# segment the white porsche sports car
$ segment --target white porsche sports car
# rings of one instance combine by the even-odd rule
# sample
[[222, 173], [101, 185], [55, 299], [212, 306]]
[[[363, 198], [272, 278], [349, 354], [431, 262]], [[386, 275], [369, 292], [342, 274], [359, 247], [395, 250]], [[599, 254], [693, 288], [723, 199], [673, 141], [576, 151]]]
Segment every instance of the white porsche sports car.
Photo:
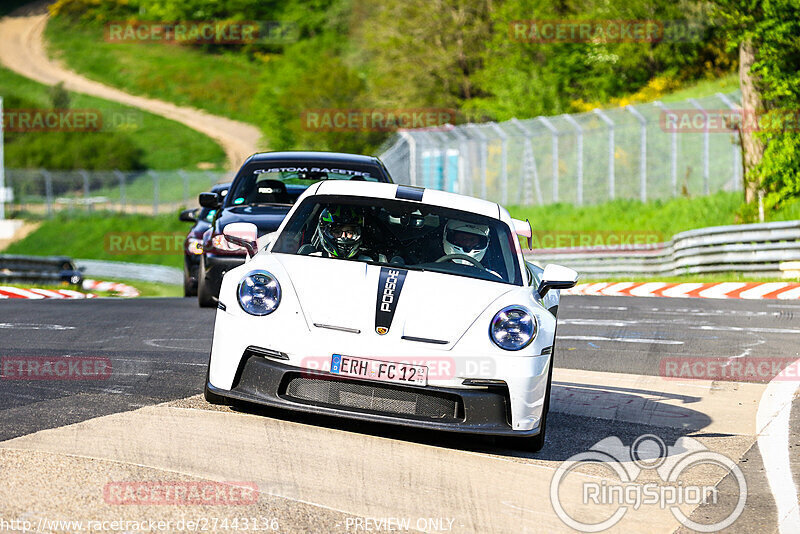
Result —
[[286, 409], [423, 428], [525, 438], [527, 449], [537, 451], [543, 446], [550, 391], [559, 290], [575, 286], [577, 272], [551, 264], [542, 269], [524, 260], [519, 236], [531, 236], [530, 223], [515, 220], [498, 204], [456, 194], [408, 186], [358, 181], [325, 181], [311, 186], [296, 202], [277, 231], [256, 239], [256, 226], [241, 222], [228, 225], [223, 231], [230, 243], [248, 249], [248, 262], [226, 273], [221, 286], [205, 394], [210, 403], [245, 401]]

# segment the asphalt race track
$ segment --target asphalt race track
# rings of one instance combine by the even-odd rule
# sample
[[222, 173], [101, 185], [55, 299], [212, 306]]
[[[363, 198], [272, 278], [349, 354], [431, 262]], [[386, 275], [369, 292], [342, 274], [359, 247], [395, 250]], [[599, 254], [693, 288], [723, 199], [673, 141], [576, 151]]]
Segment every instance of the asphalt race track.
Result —
[[[466, 437], [239, 407], [235, 409], [207, 405], [200, 396], [205, 376], [215, 310], [199, 310], [194, 299], [7, 300], [0, 304], [0, 356], [4, 358], [62, 356], [107, 358], [112, 373], [103, 380], [0, 380], [0, 519], [23, 518], [47, 532], [66, 531], [48, 521], [106, 519], [266, 518], [280, 532], [383, 532], [407, 519], [411, 530], [469, 532], [572, 532], [553, 509], [550, 481], [563, 461], [608, 437], [617, 436], [625, 448], [645, 433], [659, 437], [668, 447], [686, 436], [734, 461], [748, 483], [745, 510], [727, 532], [779, 532], [792, 532], [800, 470], [800, 404], [793, 379], [777, 384], [756, 378], [739, 381], [662, 378], [667, 363], [707, 357], [728, 367], [778, 358], [788, 361], [800, 359], [800, 302], [570, 296], [562, 298], [547, 443], [540, 454], [523, 452], [507, 442], [484, 437]], [[255, 482], [261, 493], [256, 504], [216, 505], [114, 504], [103, 495], [109, 481], [165, 481]], [[682, 505], [681, 510], [692, 520], [708, 523], [724, 518], [736, 500], [736, 483], [717, 470], [699, 469], [689, 475], [694, 484], [719, 488], [720, 504]], [[629, 510], [610, 532], [687, 532], [668, 509], [644, 506]], [[580, 510], [580, 490], [564, 484], [558, 497], [564, 509]], [[785, 390], [795, 397], [785, 425], [774, 405]], [[582, 474], [587, 480], [608, 478], [602, 466]], [[644, 470], [637, 483], [656, 472]]]

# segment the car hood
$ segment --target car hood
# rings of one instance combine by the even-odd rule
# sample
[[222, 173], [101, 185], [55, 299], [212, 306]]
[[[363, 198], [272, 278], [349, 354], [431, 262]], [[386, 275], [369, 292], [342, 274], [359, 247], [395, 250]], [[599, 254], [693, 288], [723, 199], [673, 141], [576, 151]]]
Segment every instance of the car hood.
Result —
[[[275, 256], [287, 272], [309, 324], [339, 328], [354, 329], [377, 336], [379, 326], [389, 330], [381, 336], [389, 339], [405, 337], [417, 338], [446, 349], [456, 342], [472, 324], [494, 301], [515, 288], [515, 286], [453, 275], [409, 270], [327, 258], [279, 254]], [[380, 311], [385, 300], [389, 304]]]
[[217, 221], [217, 228], [221, 230], [228, 224], [236, 222], [248, 222], [257, 225], [259, 236], [275, 231], [280, 225], [292, 206], [276, 205], [273, 206], [238, 206], [225, 208]]

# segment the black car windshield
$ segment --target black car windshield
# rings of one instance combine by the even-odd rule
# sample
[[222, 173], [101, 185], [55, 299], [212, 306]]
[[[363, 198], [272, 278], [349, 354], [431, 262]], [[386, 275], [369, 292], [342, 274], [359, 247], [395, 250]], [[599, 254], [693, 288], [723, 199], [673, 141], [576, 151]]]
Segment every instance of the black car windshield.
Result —
[[273, 253], [314, 256], [394, 266], [411, 270], [429, 271], [518, 285], [522, 285], [515, 236], [506, 224], [497, 219], [463, 211], [411, 202], [384, 199], [318, 195], [305, 199], [288, 221], [272, 249]]
[[377, 167], [356, 165], [314, 163], [302, 164], [295, 162], [286, 163], [274, 162], [259, 162], [248, 165], [236, 180], [232, 194], [228, 195], [227, 206], [269, 204], [293, 204], [296, 199], [308, 186], [323, 180], [351, 180], [376, 182], [381, 181]]

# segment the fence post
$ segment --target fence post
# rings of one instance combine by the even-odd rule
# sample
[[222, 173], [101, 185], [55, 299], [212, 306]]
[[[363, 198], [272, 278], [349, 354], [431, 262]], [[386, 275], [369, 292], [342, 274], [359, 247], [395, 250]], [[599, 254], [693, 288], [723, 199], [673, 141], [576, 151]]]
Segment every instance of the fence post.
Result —
[[609, 200], [615, 200], [615, 125], [612, 119], [606, 115], [601, 109], [595, 109], [594, 112], [608, 127], [608, 190]]
[[[732, 182], [736, 188], [743, 187], [743, 181], [739, 173], [742, 164], [741, 149], [741, 133], [740, 128], [742, 128], [744, 123], [743, 117], [740, 120], [739, 126], [736, 130], [735, 139], [733, 143], [732, 162]], [[715, 94], [733, 111], [737, 111], [739, 108], [731, 100], [728, 96], [719, 92]]]
[[544, 205], [538, 174], [538, 170], [533, 150], [531, 138], [533, 135], [524, 123], [513, 117], [510, 121], [519, 128], [523, 133], [524, 139], [523, 162], [521, 169], [521, 190], [520, 195], [524, 200], [524, 205], [531, 205], [526, 169], [531, 168], [534, 187], [537, 197], [538, 205]]
[[576, 199], [579, 206], [583, 204], [583, 129], [580, 125], [571, 115], [566, 114], [561, 116], [576, 129], [577, 133], [577, 190]]
[[180, 176], [181, 176], [183, 184], [183, 203], [185, 208], [188, 208], [189, 186], [189, 179], [187, 174], [182, 168], [177, 171]]
[[115, 168], [114, 173], [117, 177], [119, 182], [120, 194], [120, 207], [123, 214], [126, 210], [126, 195], [125, 180], [125, 176], [122, 172]]
[[399, 135], [405, 139], [409, 146], [409, 179], [410, 185], [417, 185], [417, 159], [418, 157], [417, 152], [416, 139], [411, 133], [400, 130]]
[[450, 130], [459, 139], [458, 157], [457, 182], [458, 186], [457, 193], [464, 194], [466, 190], [466, 182], [468, 174], [469, 156], [469, 147], [468, 138], [459, 125]]
[[647, 121], [643, 115], [631, 105], [627, 105], [626, 109], [634, 115], [639, 121], [641, 126], [640, 141], [640, 199], [643, 203], [647, 201], [647, 172], [646, 168], [647, 162], [646, 158], [647, 154]]
[[154, 216], [158, 215], [159, 197], [159, 178], [156, 172], [151, 170], [147, 173], [152, 177], [153, 183], [153, 214]]
[[89, 175], [86, 170], [81, 169], [78, 173], [82, 176], [83, 182], [83, 192], [84, 202], [87, 207], [87, 210], [90, 214], [93, 210], [93, 207], [89, 197], [90, 193]]
[[533, 120], [540, 120], [551, 133], [552, 139], [552, 167], [553, 193], [553, 202], [558, 202], [559, 198], [559, 170], [558, 172], [559, 143], [558, 139], [559, 133], [550, 120], [540, 115]]
[[[671, 181], [674, 198], [678, 195], [677, 176], [677, 127], [671, 133], [670, 163], [671, 175]], [[654, 105], [661, 109], [665, 117], [671, 114], [675, 120], [675, 124], [677, 124], [677, 115], [669, 110], [661, 101], [655, 101]]]
[[45, 192], [47, 208], [47, 217], [52, 219], [53, 213], [53, 198], [52, 177], [50, 173], [45, 169], [41, 169], [41, 173], [44, 178], [45, 182]]
[[505, 206], [508, 202], [508, 177], [507, 168], [508, 164], [507, 159], [507, 148], [508, 136], [504, 130], [495, 122], [490, 122], [489, 124], [497, 133], [501, 140], [501, 159], [502, 163], [501, 174], [501, 194], [502, 204]]
[[485, 134], [481, 131], [477, 125], [473, 124], [468, 124], [467, 127], [474, 131], [481, 141], [480, 161], [481, 171], [481, 198], [487, 199], [488, 193], [487, 187], [488, 187], [487, 181], [488, 175], [488, 139]]
[[705, 121], [705, 126], [703, 136], [703, 186], [704, 194], [706, 195], [710, 194], [709, 174], [709, 127], [708, 114], [702, 106], [693, 97], [687, 100], [704, 115]]

